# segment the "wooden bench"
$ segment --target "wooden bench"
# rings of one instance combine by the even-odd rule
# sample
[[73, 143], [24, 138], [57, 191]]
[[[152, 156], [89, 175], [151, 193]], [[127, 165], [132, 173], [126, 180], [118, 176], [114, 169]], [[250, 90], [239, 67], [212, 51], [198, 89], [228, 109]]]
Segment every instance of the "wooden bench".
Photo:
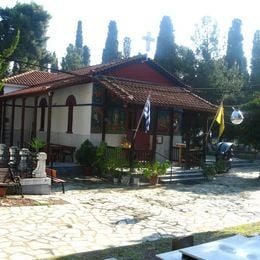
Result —
[[49, 168], [46, 168], [46, 170], [47, 176], [51, 178], [51, 182], [54, 183], [61, 184], [62, 188], [62, 192], [65, 193], [65, 188], [64, 184], [67, 182], [65, 180], [58, 178], [57, 177], [57, 171], [53, 169]]
[[[9, 187], [14, 187], [19, 189], [20, 191], [21, 196], [23, 197], [22, 187], [20, 182], [20, 178], [15, 176], [14, 175], [11, 170], [10, 168], [0, 168], [0, 187], [8, 188]], [[4, 194], [3, 194], [4, 196], [6, 195]]]

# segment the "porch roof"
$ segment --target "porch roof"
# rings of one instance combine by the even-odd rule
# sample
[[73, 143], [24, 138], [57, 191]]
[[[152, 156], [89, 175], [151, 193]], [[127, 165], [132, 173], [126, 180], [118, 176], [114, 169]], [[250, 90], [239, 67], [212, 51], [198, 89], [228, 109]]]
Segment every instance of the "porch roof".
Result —
[[190, 89], [180, 87], [172, 86], [164, 86], [156, 84], [145, 82], [137, 81], [126, 79], [122, 79], [110, 77], [99, 77], [95, 79], [124, 102], [128, 104], [144, 105], [150, 92], [151, 97], [150, 99], [152, 104], [156, 106], [165, 107], [176, 107], [190, 110], [194, 110], [207, 112], [214, 113], [216, 112], [217, 107], [209, 102], [193, 93]]
[[7, 93], [2, 96], [0, 96], [0, 100], [2, 100], [23, 97], [36, 96], [34, 95], [44, 94], [59, 88], [62, 88], [76, 84], [80, 84], [84, 83], [91, 82], [91, 78], [87, 76], [82, 75], [79, 77], [70, 75], [70, 77], [68, 77], [54, 81], [51, 81], [50, 84], [44, 83], [46, 84], [33, 85], [35, 86], [28, 87], [12, 92]]

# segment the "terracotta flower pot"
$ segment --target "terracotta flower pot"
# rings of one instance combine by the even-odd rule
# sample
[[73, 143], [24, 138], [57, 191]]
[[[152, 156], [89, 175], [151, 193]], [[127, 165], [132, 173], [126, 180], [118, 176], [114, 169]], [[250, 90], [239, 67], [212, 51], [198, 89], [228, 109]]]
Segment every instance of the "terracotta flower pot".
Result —
[[157, 185], [159, 180], [159, 177], [157, 176], [151, 176], [149, 179], [149, 183], [152, 185]]
[[91, 176], [93, 173], [93, 168], [90, 166], [82, 166], [82, 170], [84, 175], [89, 176]]
[[0, 187], [0, 197], [5, 197], [6, 195], [6, 193], [7, 187]]

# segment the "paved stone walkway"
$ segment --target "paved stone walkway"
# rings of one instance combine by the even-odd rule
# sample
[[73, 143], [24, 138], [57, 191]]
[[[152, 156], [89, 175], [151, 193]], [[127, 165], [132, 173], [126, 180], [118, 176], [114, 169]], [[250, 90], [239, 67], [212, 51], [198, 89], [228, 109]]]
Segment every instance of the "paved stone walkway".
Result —
[[45, 198], [62, 199], [69, 203], [63, 205], [11, 207], [0, 207], [0, 259], [42, 259], [117, 246], [129, 245], [147, 240], [151, 240], [169, 236], [178, 236], [198, 232], [221, 229], [225, 227], [258, 221], [260, 221], [260, 188], [259, 169], [234, 170], [222, 177], [218, 177], [211, 182], [193, 185], [173, 184], [168, 186], [129, 188], [125, 188], [113, 186], [100, 188], [76, 190], [75, 186], [68, 187], [66, 193], [54, 192], [49, 196], [26, 196], [40, 201]]

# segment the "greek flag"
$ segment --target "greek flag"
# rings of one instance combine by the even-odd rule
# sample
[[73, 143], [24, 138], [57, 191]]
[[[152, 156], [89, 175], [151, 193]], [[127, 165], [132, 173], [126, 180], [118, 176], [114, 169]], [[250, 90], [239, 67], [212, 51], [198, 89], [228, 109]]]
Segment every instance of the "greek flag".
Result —
[[148, 132], [150, 128], [150, 95], [149, 95], [146, 101], [143, 111], [144, 118], [145, 120], [145, 132]]

